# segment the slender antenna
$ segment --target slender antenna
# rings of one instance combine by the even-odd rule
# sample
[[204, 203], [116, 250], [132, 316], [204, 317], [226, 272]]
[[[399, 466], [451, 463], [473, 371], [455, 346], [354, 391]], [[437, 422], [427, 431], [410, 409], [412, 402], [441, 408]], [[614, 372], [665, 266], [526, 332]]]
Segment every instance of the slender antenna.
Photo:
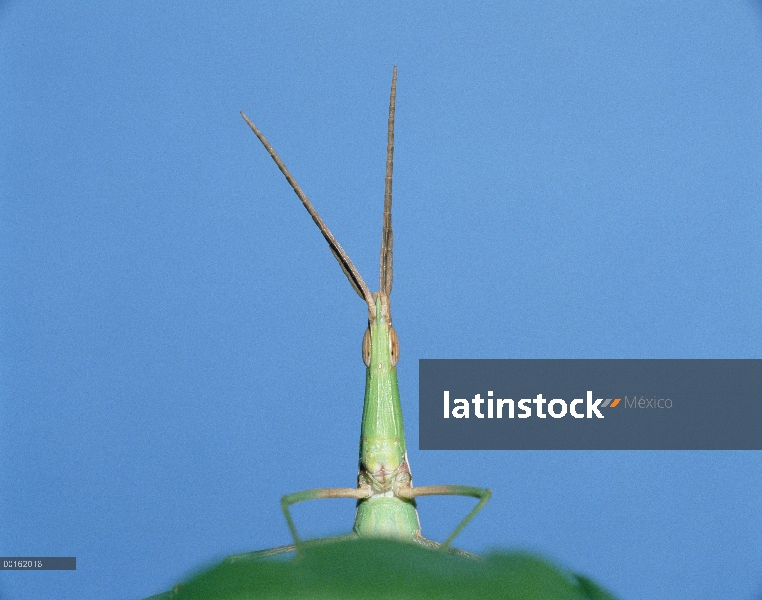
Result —
[[365, 300], [371, 311], [375, 313], [375, 303], [367, 286], [349, 257], [332, 234], [275, 151], [257, 127], [249, 119], [241, 110], [241, 115], [271, 156], [309, 213], [328, 243], [331, 250], [351, 284], [360, 297]]
[[385, 184], [382, 242], [380, 260], [380, 293], [387, 296], [391, 295], [393, 275], [393, 234], [391, 218], [392, 200], [392, 183], [394, 140], [394, 120], [396, 89], [396, 79], [397, 73], [395, 64], [393, 71], [393, 75], [391, 87], [388, 123], [388, 137]]

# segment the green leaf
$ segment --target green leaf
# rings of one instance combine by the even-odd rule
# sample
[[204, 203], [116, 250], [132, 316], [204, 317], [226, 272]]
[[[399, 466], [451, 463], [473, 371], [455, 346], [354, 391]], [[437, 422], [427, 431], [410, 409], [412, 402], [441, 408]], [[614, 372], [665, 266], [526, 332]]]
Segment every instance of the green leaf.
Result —
[[374, 539], [338, 542], [308, 548], [294, 560], [268, 559], [223, 563], [195, 577], [171, 591], [146, 600], [221, 600], [274, 599], [385, 599], [464, 599], [473, 600], [499, 598], [503, 600], [615, 600], [613, 596], [585, 577], [568, 573], [540, 558], [529, 554], [496, 552], [480, 560], [444, 554], [415, 545], [386, 540]]

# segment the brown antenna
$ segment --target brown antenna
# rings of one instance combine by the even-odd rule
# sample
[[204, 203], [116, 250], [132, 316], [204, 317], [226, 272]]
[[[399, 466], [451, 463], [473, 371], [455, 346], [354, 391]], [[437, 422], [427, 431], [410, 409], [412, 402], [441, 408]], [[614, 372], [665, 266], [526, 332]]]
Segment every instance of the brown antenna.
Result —
[[397, 74], [395, 65], [393, 71], [390, 99], [388, 122], [388, 135], [386, 169], [384, 203], [383, 223], [382, 242], [380, 260], [380, 293], [387, 296], [391, 295], [393, 276], [393, 234], [391, 217], [392, 201], [392, 185], [394, 138], [394, 121], [396, 90], [396, 80]]
[[369, 289], [349, 257], [335, 238], [291, 174], [264, 136], [242, 111], [242, 116], [276, 163], [318, 227], [328, 243], [331, 250], [351, 284], [360, 297], [364, 299], [368, 305], [371, 312], [375, 312], [375, 304]]

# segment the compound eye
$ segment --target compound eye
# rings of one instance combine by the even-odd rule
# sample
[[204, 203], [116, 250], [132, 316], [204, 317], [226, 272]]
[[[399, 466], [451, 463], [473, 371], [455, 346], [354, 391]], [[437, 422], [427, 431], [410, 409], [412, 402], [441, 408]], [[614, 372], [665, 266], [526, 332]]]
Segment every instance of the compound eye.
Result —
[[370, 330], [371, 329], [367, 328], [364, 335], [362, 345], [362, 355], [364, 363], [368, 368], [370, 364], [371, 352], [371, 339]]
[[398, 340], [396, 332], [391, 325], [389, 328], [389, 340], [390, 348], [391, 366], [395, 367], [398, 361], [399, 357], [399, 349]]

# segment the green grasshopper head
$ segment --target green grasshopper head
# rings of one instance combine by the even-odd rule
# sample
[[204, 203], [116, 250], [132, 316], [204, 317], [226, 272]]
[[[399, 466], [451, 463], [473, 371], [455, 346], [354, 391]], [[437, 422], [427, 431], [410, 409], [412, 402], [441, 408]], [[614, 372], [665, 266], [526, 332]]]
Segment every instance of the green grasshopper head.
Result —
[[395, 367], [399, 358], [399, 346], [396, 333], [392, 325], [390, 303], [393, 274], [393, 236], [391, 218], [395, 99], [396, 95], [396, 65], [393, 74], [390, 97], [382, 240], [380, 262], [380, 291], [372, 294], [357, 269], [271, 146], [254, 124], [242, 113], [243, 117], [272, 157], [319, 228], [353, 288], [368, 306], [368, 327], [364, 334], [362, 348], [363, 361], [368, 368], [366, 396], [363, 418], [360, 458], [361, 469], [380, 485], [407, 468], [406, 453]]

